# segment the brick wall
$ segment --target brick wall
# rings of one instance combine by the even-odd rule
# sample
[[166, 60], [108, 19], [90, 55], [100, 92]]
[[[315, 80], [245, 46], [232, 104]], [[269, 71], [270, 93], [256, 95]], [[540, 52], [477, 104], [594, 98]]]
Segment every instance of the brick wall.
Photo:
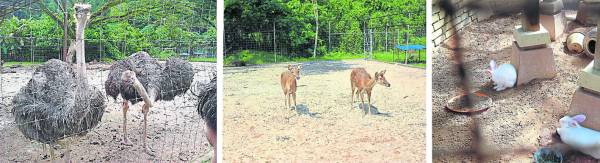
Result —
[[[455, 17], [457, 31], [459, 31], [473, 22], [481, 21], [488, 18], [493, 15], [504, 14], [510, 14], [519, 13], [520, 7], [525, 1], [521, 0], [450, 0], [456, 6], [457, 10]], [[431, 35], [432, 42], [436, 48], [453, 35], [452, 28], [450, 21], [450, 17], [439, 7], [439, 0], [432, 0], [432, 26], [433, 31]], [[470, 9], [465, 7], [468, 1], [474, 1], [483, 7], [479, 10]]]
[[[431, 19], [432, 23], [432, 28], [433, 32], [431, 32], [432, 43], [433, 43], [435, 48], [439, 46], [454, 34], [452, 31], [453, 26], [451, 24], [450, 20], [450, 16], [446, 14], [446, 12], [441, 9], [439, 5], [439, 0], [432, 0], [432, 15]], [[457, 6], [457, 12], [455, 16], [455, 22], [457, 23], [456, 27], [459, 31], [468, 25], [476, 19], [474, 12], [470, 9], [464, 7], [466, 0], [455, 0], [451, 1]]]

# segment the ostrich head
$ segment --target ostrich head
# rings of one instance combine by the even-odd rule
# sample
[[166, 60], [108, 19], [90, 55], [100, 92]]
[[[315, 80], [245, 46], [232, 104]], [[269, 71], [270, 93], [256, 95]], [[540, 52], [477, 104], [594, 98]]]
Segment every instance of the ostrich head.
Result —
[[126, 84], [132, 84], [133, 82], [136, 78], [136, 76], [135, 72], [128, 70], [124, 72], [123, 72], [121, 76], [122, 81]]

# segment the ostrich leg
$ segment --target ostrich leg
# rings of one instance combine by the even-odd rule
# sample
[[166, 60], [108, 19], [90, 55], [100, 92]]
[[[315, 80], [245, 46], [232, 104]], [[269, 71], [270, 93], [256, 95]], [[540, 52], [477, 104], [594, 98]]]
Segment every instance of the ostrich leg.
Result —
[[123, 112], [123, 138], [122, 143], [123, 145], [132, 146], [132, 145], [129, 140], [127, 134], [127, 112], [129, 108], [128, 102], [129, 101], [125, 100], [122, 102]]
[[144, 115], [144, 130], [143, 137], [144, 135], [143, 141], [143, 145], [146, 152], [147, 153], [150, 155], [154, 156], [154, 151], [148, 147], [146, 139], [147, 139], [147, 124], [148, 118], [147, 120], [147, 115], [149, 111], [150, 106], [144, 103], [142, 111]]

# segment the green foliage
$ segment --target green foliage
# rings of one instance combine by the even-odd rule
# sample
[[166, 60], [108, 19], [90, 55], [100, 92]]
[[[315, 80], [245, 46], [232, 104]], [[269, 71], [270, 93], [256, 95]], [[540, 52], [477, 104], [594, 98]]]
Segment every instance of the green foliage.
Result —
[[[85, 0], [92, 5], [92, 16], [86, 30], [86, 52], [88, 61], [103, 56], [113, 59], [122, 59], [137, 51], [146, 50], [154, 57], [165, 58], [182, 53], [189, 53], [205, 42], [216, 42], [216, 0], [136, 0], [118, 1], [96, 0]], [[62, 48], [63, 31], [62, 26], [58, 21], [62, 21], [62, 12], [59, 6], [53, 1], [44, 0], [32, 5], [33, 7], [48, 8], [48, 12], [39, 11], [31, 13], [27, 10], [21, 10], [6, 18], [0, 25], [0, 37], [16, 37], [18, 38], [0, 39], [0, 47], [10, 47], [16, 50], [29, 51], [31, 41], [23, 38], [36, 37], [34, 44], [36, 55], [43, 56], [57, 57]], [[68, 3], [69, 19], [69, 39], [74, 40], [75, 21], [72, 1]], [[53, 19], [50, 15], [59, 19]], [[26, 58], [29, 56], [20, 56]]]
[[[425, 0], [405, 0], [401, 1], [387, 0], [337, 0], [321, 1], [291, 0], [225, 0], [225, 43], [227, 50], [235, 52], [243, 51], [232, 55], [245, 54], [244, 50], [265, 50], [264, 46], [270, 46], [273, 38], [265, 33], [271, 33], [275, 28], [277, 47], [285, 48], [286, 54], [292, 57], [307, 57], [312, 56], [315, 41], [318, 41], [317, 54], [321, 59], [332, 52], [363, 53], [364, 32], [368, 29], [374, 32], [382, 32], [387, 31], [396, 37], [390, 39], [387, 43], [398, 42], [404, 43], [404, 33], [409, 33], [409, 44], [426, 44], [424, 31], [426, 18]], [[327, 47], [327, 36], [332, 34], [338, 44], [334, 47]], [[318, 18], [319, 38], [315, 40], [317, 25]], [[385, 49], [380, 42], [376, 50]], [[314, 9], [318, 9], [318, 16]], [[393, 33], [403, 34], [397, 36]]]
[[[224, 58], [224, 65], [228, 66], [232, 66], [236, 63], [242, 62], [248, 65], [255, 65], [271, 63], [286, 62], [300, 62], [319, 61], [324, 60], [331, 61], [335, 61], [357, 59], [364, 59], [368, 57], [361, 53], [359, 54], [343, 52], [331, 52], [324, 55], [316, 58], [296, 57], [291, 57], [279, 55], [276, 55], [270, 52], [248, 50], [244, 50], [235, 54], [229, 55]], [[397, 52], [374, 52], [373, 56], [373, 60], [390, 63], [393, 62], [404, 62], [405, 57], [404, 53]], [[412, 67], [425, 68], [425, 63], [413, 63]], [[420, 57], [423, 62], [426, 58], [425, 53], [426, 52], [422, 51]], [[419, 56], [415, 52], [414, 57]]]

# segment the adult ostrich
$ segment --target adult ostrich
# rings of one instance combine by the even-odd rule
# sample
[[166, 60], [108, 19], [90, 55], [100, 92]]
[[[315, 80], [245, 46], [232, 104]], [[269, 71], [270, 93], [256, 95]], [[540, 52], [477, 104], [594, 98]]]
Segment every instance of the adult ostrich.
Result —
[[141, 101], [145, 101], [141, 111], [144, 115], [144, 133], [143, 146], [148, 154], [153, 155], [152, 149], [148, 148], [146, 141], [147, 131], [147, 117], [150, 107], [152, 107], [154, 102], [160, 100], [172, 100], [177, 96], [185, 93], [190, 88], [194, 75], [193, 69], [191, 64], [183, 60], [176, 58], [169, 58], [164, 66], [159, 63], [156, 59], [150, 57], [149, 53], [143, 52], [136, 52], [126, 59], [113, 64], [110, 68], [108, 78], [105, 82], [105, 92], [116, 100], [119, 94], [124, 99], [122, 103], [123, 111], [123, 145], [132, 146], [127, 136], [127, 112], [129, 108], [129, 101], [133, 105]]
[[[87, 81], [86, 74], [84, 43], [84, 30], [91, 6], [87, 4], [75, 4], [76, 15], [77, 63], [74, 70], [70, 64], [59, 60], [53, 59], [48, 61], [36, 69], [32, 77], [28, 82], [13, 99], [14, 108], [13, 113], [18, 129], [22, 132], [25, 137], [38, 141], [45, 144], [54, 144], [61, 139], [72, 136], [84, 134], [99, 124], [106, 106], [103, 93], [98, 89], [89, 85]], [[54, 159], [52, 148], [50, 148], [51, 157]]]
[[207, 130], [206, 135], [208, 140], [210, 144], [213, 148], [213, 154], [212, 163], [216, 163], [217, 154], [216, 149], [217, 135], [216, 137], [217, 129], [217, 81], [216, 76], [214, 74], [209, 83], [205, 85], [198, 85], [200, 91], [193, 94], [198, 97], [197, 110], [201, 117], [204, 119]]

